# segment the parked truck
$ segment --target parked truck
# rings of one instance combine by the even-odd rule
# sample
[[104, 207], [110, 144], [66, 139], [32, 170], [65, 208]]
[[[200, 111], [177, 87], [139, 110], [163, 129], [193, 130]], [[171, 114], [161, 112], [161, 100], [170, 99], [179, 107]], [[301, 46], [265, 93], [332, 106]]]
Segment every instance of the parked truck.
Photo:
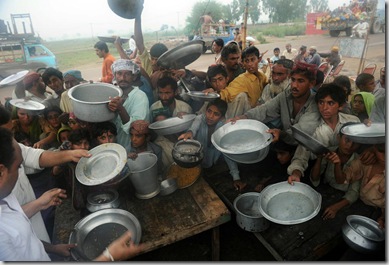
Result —
[[15, 18], [30, 18], [29, 14], [12, 14], [11, 17], [14, 27], [14, 32], [11, 31], [10, 27], [5, 25], [4, 21], [0, 19], [0, 81], [8, 76], [24, 70], [28, 70], [41, 72], [48, 67], [52, 67], [57, 68], [57, 63], [55, 55], [44, 45], [41, 42], [40, 37], [36, 37], [31, 23], [31, 32], [28, 33], [23, 23], [24, 33], [19, 33], [16, 26]]
[[211, 29], [213, 29], [208, 33], [204, 33], [201, 29], [200, 35], [200, 39], [204, 41], [203, 53], [204, 53], [208, 50], [210, 50], [213, 54], [214, 52], [212, 49], [212, 43], [215, 39], [219, 38], [223, 40], [225, 44], [230, 41], [234, 40], [234, 35], [235, 27], [232, 25], [225, 25], [221, 28], [219, 29], [220, 24], [210, 24]]
[[329, 30], [330, 37], [338, 37], [342, 31], [345, 31], [346, 36], [350, 36], [352, 33], [352, 28], [362, 20], [369, 22], [370, 33], [374, 34], [380, 32], [380, 31], [385, 32], [385, 18], [384, 14], [381, 10], [377, 10], [377, 0], [371, 0], [366, 2], [366, 6], [364, 8], [365, 12], [358, 12], [354, 13], [341, 11], [337, 9], [328, 14], [322, 18], [321, 23], [321, 30]]

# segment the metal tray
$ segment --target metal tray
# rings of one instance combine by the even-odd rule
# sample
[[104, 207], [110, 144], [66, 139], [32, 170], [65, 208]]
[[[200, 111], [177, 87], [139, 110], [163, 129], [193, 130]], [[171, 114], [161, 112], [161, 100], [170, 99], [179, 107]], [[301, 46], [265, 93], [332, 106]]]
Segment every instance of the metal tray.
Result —
[[341, 132], [349, 137], [349, 139], [353, 141], [354, 142], [364, 144], [376, 144], [385, 143], [385, 134], [386, 136], [385, 127], [385, 123], [372, 123], [371, 126], [366, 126], [366, 125], [362, 123], [360, 124], [354, 124], [346, 126], [342, 128]]
[[200, 57], [203, 51], [204, 41], [200, 40], [196, 40], [194, 41], [186, 42], [172, 49], [167, 51], [160, 56], [157, 61], [157, 65], [165, 69], [182, 69], [196, 60]]
[[18, 108], [29, 110], [41, 110], [45, 109], [45, 105], [42, 104], [36, 101], [31, 100], [19, 99], [12, 99], [11, 101], [10, 99], [10, 104]]
[[79, 182], [87, 186], [93, 186], [101, 184], [106, 182], [112, 179], [120, 173], [126, 164], [127, 160], [127, 153], [124, 147], [118, 144], [114, 143], [108, 143], [97, 146], [88, 152], [93, 155], [89, 158], [82, 157], [77, 164], [76, 169], [76, 176]]
[[329, 152], [331, 151], [327, 148], [320, 142], [303, 131], [299, 129], [294, 126], [291, 127], [293, 134], [293, 136], [297, 142], [298, 142], [313, 153], [317, 155], [324, 154]]
[[305, 222], [316, 216], [320, 212], [322, 198], [320, 194], [304, 183], [298, 182], [294, 182], [293, 186], [286, 181], [266, 186], [261, 193], [262, 194], [259, 209], [262, 215], [268, 220], [278, 224], [289, 225], [297, 224]]
[[71, 251], [72, 259], [84, 261], [92, 260], [101, 254], [108, 245], [128, 230], [131, 232], [131, 240], [136, 244], [140, 243], [141, 235], [141, 226], [137, 218], [130, 212], [120, 209], [105, 209], [93, 213], [80, 220], [75, 226], [69, 237], [69, 244], [77, 244], [77, 251]]
[[188, 115], [183, 115], [183, 117], [182, 118], [176, 117], [174, 117], [159, 121], [153, 123], [149, 125], [149, 128], [153, 130], [159, 135], [166, 135], [173, 134], [185, 131], [190, 127], [192, 123], [196, 116], [195, 114], [186, 114]]
[[0, 81], [0, 86], [13, 85], [17, 83], [22, 80], [27, 75], [29, 71], [28, 70], [24, 70], [19, 72], [18, 72], [7, 77]]
[[220, 98], [220, 95], [216, 93], [209, 93], [207, 94], [203, 92], [199, 91], [190, 91], [186, 94], [189, 96], [194, 100], [199, 101], [212, 101], [218, 98]]

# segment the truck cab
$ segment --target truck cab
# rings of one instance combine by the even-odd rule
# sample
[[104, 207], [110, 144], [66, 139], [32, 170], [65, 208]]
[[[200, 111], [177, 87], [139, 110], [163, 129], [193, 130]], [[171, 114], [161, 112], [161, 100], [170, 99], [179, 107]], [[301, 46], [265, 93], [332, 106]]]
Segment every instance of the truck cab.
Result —
[[55, 55], [44, 45], [40, 43], [40, 41], [34, 38], [33, 40], [29, 39], [6, 36], [0, 37], [0, 81], [8, 76], [24, 70], [42, 72], [45, 68], [52, 67], [57, 68], [57, 61]]

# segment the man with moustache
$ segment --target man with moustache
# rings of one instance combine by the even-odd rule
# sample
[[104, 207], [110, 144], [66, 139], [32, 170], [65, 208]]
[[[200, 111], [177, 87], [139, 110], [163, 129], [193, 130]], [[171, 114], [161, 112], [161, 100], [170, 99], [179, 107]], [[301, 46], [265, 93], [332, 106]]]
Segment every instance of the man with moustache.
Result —
[[261, 105], [270, 100], [286, 89], [290, 86], [290, 80], [289, 76], [291, 71], [294, 64], [292, 60], [284, 59], [279, 60], [275, 61], [272, 67], [271, 72], [271, 82], [265, 86], [264, 90], [263, 90], [261, 98], [258, 100]]
[[116, 118], [112, 121], [115, 123], [117, 130], [117, 143], [126, 148], [130, 143], [130, 129], [131, 123], [137, 120], [149, 120], [149, 104], [147, 95], [138, 88], [142, 84], [140, 80], [140, 69], [138, 65], [131, 60], [123, 59], [117, 59], [112, 65], [112, 71], [114, 76], [114, 80], [123, 92], [121, 97], [118, 96], [111, 98], [108, 104], [108, 108], [112, 111], [117, 113]]
[[25, 89], [25, 96], [31, 100], [41, 103], [48, 107], [51, 105], [50, 99], [52, 99], [52, 95], [46, 92], [46, 86], [42, 79], [41, 75], [35, 72], [30, 72], [25, 76], [23, 80], [23, 84]]
[[221, 59], [222, 63], [226, 68], [228, 76], [228, 83], [232, 82], [235, 78], [241, 74], [242, 74], [246, 71], [240, 66], [241, 55], [241, 51], [237, 43], [235, 42], [229, 42], [228, 44], [224, 46], [221, 52]]
[[176, 80], [172, 77], [168, 76], [164, 76], [157, 81], [157, 85], [158, 93], [159, 100], [153, 104], [150, 108], [150, 123], [154, 122], [156, 117], [162, 115], [166, 117], [175, 117], [180, 116], [184, 114], [189, 114], [193, 113], [192, 109], [189, 104], [181, 100], [174, 98], [177, 94], [178, 85]]
[[249, 110], [243, 115], [237, 116], [226, 121], [234, 123], [240, 119], [254, 119], [266, 123], [274, 120], [278, 118], [281, 119], [281, 126], [278, 128], [270, 129], [269, 132], [273, 134], [274, 137], [273, 142], [281, 140], [288, 144], [296, 146], [298, 144], [294, 138], [292, 133], [291, 126], [294, 126], [310, 135], [312, 135], [319, 123], [320, 119], [320, 114], [316, 103], [314, 99], [315, 97], [310, 88], [315, 84], [317, 67], [303, 62], [297, 62], [294, 66], [291, 72], [291, 81], [290, 88], [288, 88], [266, 103]]

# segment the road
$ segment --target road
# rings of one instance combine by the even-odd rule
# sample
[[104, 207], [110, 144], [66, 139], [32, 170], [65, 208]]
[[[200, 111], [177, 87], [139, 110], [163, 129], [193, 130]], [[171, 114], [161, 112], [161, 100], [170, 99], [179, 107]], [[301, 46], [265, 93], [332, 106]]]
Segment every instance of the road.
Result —
[[[308, 47], [313, 45], [316, 46], [319, 52], [328, 52], [332, 46], [337, 45], [339, 46], [340, 38], [334, 38], [324, 35], [304, 35], [302, 36], [288, 36], [284, 38], [278, 38], [266, 37], [266, 39], [269, 43], [255, 45], [262, 52], [269, 51], [263, 56], [266, 58], [272, 56], [274, 47], [279, 47], [283, 51], [287, 42], [291, 43], [292, 47], [298, 49], [302, 44]], [[386, 56], [385, 49], [385, 33], [369, 34], [369, 38], [366, 56], [365, 65], [369, 63], [377, 63], [377, 68], [375, 75], [376, 79], [380, 78], [378, 69], [385, 66], [385, 60]], [[187, 66], [187, 69], [194, 69], [202, 71], [206, 71], [209, 65], [211, 65], [214, 61], [214, 55], [208, 51], [208, 52], [200, 56], [201, 57], [191, 64]], [[78, 68], [82, 73], [83, 77], [88, 80], [98, 80], [101, 72], [101, 64], [92, 64], [90, 65], [85, 65]], [[343, 57], [346, 63], [341, 73], [350, 76], [356, 76], [360, 62], [360, 58], [355, 58]], [[6, 86], [0, 88], [0, 101], [3, 102], [4, 97], [10, 97], [15, 86]]]

